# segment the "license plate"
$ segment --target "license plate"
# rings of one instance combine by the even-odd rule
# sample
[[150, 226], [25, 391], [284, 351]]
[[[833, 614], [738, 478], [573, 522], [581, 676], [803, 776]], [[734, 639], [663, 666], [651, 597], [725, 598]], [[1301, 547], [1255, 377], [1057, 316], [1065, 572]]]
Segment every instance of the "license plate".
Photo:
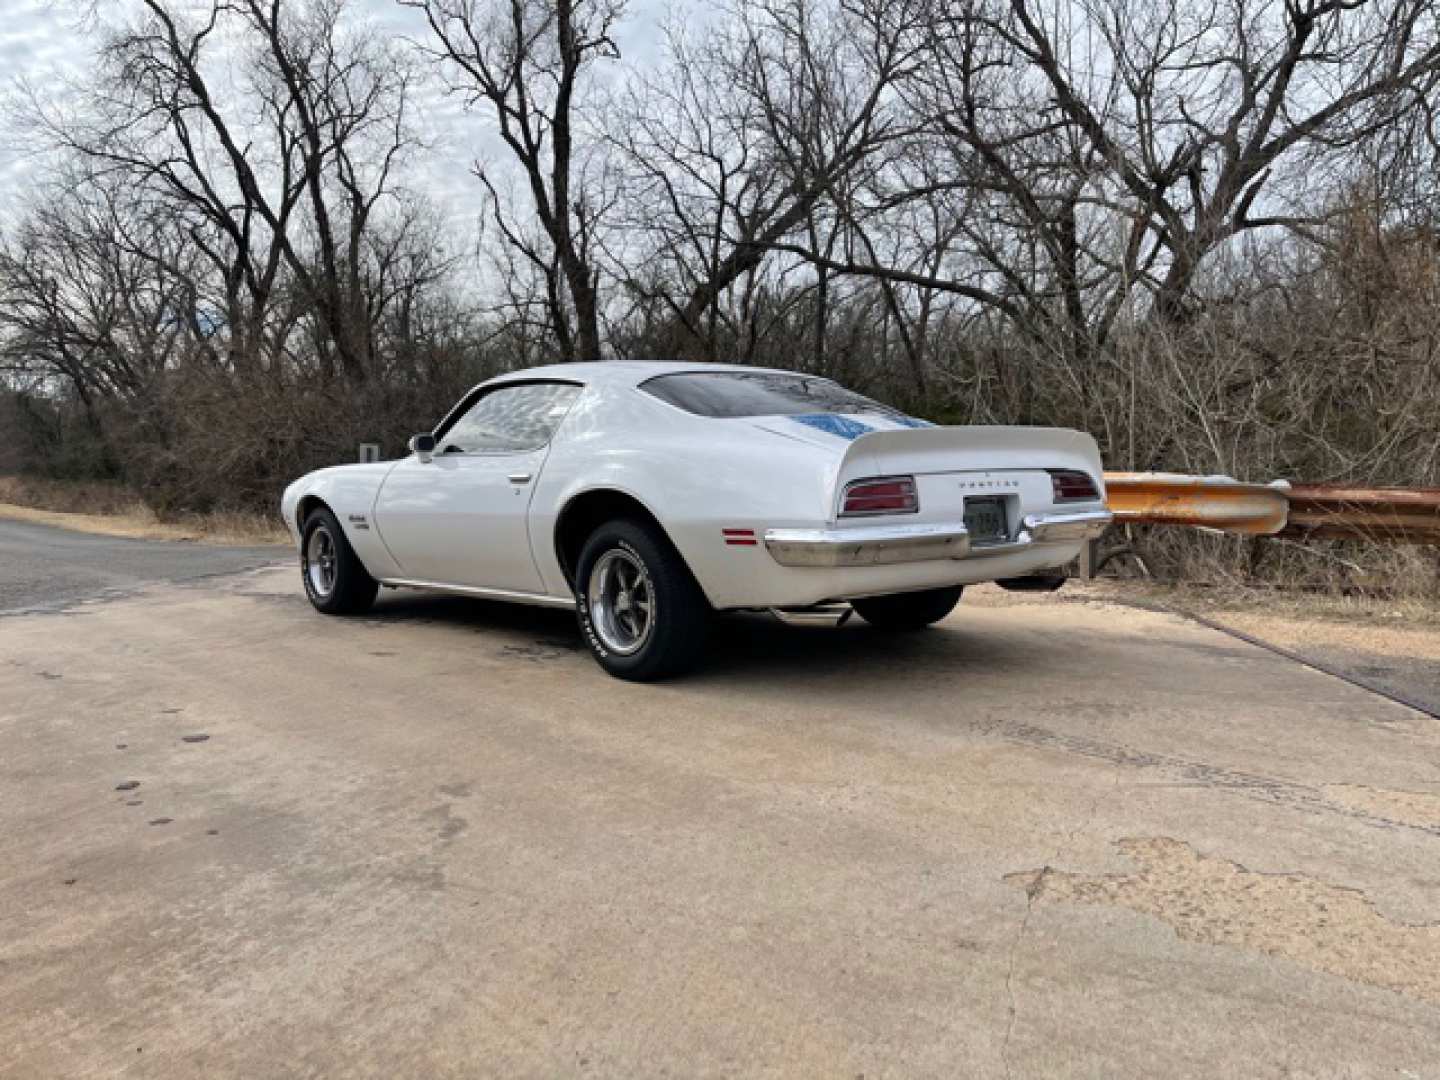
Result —
[[1008, 532], [1004, 496], [984, 496], [966, 498], [964, 504], [964, 522], [972, 543], [990, 543], [1008, 540]]

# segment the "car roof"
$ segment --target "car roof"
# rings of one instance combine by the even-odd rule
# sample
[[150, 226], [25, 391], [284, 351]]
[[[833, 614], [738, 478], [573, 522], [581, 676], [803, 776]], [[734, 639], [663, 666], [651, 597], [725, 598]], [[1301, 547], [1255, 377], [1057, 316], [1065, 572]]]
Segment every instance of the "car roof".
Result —
[[795, 375], [797, 372], [744, 365], [664, 361], [602, 361], [554, 364], [509, 372], [492, 378], [481, 385], [488, 386], [507, 382], [552, 379], [584, 383], [590, 385], [610, 385], [635, 386], [657, 376], [670, 374], [727, 371]]

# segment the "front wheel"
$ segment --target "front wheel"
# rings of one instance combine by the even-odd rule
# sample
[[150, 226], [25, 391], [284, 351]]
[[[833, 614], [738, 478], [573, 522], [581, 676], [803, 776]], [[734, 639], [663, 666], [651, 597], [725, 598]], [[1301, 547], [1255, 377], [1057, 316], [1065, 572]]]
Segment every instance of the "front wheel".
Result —
[[601, 525], [588, 539], [579, 558], [576, 576], [577, 612], [580, 628], [596, 660], [611, 675], [632, 681], [651, 681], [680, 673], [698, 663], [708, 637], [712, 610], [677, 551], [659, 530], [638, 521], [620, 520]]
[[936, 589], [853, 600], [852, 607], [869, 625], [882, 630], [905, 631], [919, 630], [941, 620], [951, 613], [962, 597], [963, 585]]
[[306, 593], [315, 609], [326, 614], [355, 614], [366, 610], [373, 604], [379, 585], [368, 573], [346, 538], [334, 514], [322, 507], [310, 514], [303, 524], [301, 551], [301, 569]]

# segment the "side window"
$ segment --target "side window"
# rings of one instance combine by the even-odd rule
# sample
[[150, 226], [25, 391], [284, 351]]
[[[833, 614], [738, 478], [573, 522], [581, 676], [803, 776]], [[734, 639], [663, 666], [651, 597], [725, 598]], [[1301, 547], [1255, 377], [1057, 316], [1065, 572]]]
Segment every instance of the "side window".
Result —
[[440, 441], [442, 453], [479, 453], [510, 452], [536, 449], [546, 444], [566, 414], [581, 388], [575, 385], [555, 383], [534, 383], [496, 389], [484, 395], [446, 431]]

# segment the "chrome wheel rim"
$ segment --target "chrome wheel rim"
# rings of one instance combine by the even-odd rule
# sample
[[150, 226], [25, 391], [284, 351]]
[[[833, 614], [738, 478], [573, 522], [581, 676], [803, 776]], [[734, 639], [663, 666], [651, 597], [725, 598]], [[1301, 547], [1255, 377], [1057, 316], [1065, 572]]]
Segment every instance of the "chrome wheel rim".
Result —
[[653, 630], [655, 606], [650, 580], [638, 558], [625, 549], [617, 548], [606, 552], [596, 563], [589, 577], [587, 600], [591, 618], [596, 634], [607, 649], [619, 655], [631, 655], [643, 647]]
[[312, 531], [307, 542], [306, 557], [306, 571], [310, 586], [316, 595], [323, 598], [329, 596], [334, 588], [337, 570], [336, 547], [334, 539], [326, 526], [322, 525]]

